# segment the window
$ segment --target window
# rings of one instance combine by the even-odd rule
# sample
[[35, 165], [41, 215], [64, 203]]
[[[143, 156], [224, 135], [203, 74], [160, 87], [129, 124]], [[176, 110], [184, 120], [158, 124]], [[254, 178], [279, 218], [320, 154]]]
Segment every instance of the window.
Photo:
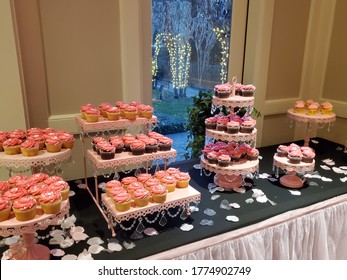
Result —
[[[187, 107], [192, 104], [192, 97], [200, 91], [211, 91], [215, 84], [227, 82], [227, 74], [229, 59], [229, 50], [232, 8], [232, 0], [152, 0], [152, 88], [153, 104], [159, 122], [158, 131], [164, 134], [184, 133], [187, 119]], [[176, 147], [179, 154], [183, 147]]]

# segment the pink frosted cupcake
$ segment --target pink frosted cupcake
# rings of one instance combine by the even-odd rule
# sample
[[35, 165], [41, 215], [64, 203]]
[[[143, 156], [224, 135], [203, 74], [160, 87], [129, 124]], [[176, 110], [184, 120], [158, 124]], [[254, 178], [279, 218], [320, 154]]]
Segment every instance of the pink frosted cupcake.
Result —
[[70, 133], [66, 132], [63, 132], [58, 134], [60, 139], [62, 142], [62, 148], [70, 149], [73, 148], [75, 140], [74, 135]]
[[9, 218], [11, 211], [11, 201], [7, 198], [1, 197], [0, 195], [0, 222], [7, 220]]
[[173, 141], [171, 138], [167, 137], [163, 136], [165, 137], [162, 137], [158, 139], [159, 143], [158, 146], [160, 151], [170, 151], [172, 147]]
[[153, 185], [155, 186], [151, 187], [151, 190], [150, 190], [153, 202], [158, 203], [164, 203], [166, 200], [168, 191], [166, 187], [160, 184], [161, 185]]
[[130, 184], [134, 182], [137, 182], [137, 178], [134, 176], [128, 176], [121, 179], [122, 186], [126, 189], [127, 189]]
[[161, 179], [161, 184], [167, 188], [168, 192], [173, 192], [175, 189], [177, 184], [177, 180], [175, 176], [171, 175], [167, 175], [162, 178]]
[[42, 183], [47, 179], [49, 178], [49, 175], [45, 173], [44, 173], [40, 172], [42, 173], [37, 173], [33, 174], [28, 178], [31, 182], [36, 183]]
[[109, 160], [114, 158], [115, 156], [115, 148], [114, 146], [107, 142], [103, 142], [102, 144], [98, 143], [98, 148], [100, 156], [102, 160]]
[[145, 153], [145, 149], [146, 145], [144, 142], [137, 139], [136, 139], [131, 142], [130, 147], [131, 153], [134, 155], [143, 155]]
[[53, 153], [60, 152], [62, 148], [62, 142], [58, 136], [54, 136], [46, 138], [45, 143], [46, 148], [47, 152]]
[[15, 187], [17, 182], [23, 180], [27, 179], [27, 176], [22, 174], [17, 174], [12, 176], [11, 176], [7, 182], [10, 184], [10, 188]]
[[0, 181], [0, 195], [1, 195], [10, 189], [10, 184], [6, 181]]
[[36, 183], [36, 184], [31, 185], [29, 189], [28, 190], [28, 194], [34, 196], [38, 204], [39, 204], [39, 198], [41, 194], [47, 190], [48, 187], [49, 186], [43, 183], [39, 183], [41, 184]]
[[299, 164], [301, 162], [302, 158], [302, 154], [301, 150], [293, 149], [295, 150], [289, 150], [288, 155], [289, 163], [295, 164]]
[[129, 185], [127, 189], [127, 190], [131, 195], [138, 189], [144, 188], [144, 184], [140, 182], [136, 181], [137, 182], [134, 182], [130, 184]]
[[30, 195], [25, 195], [13, 201], [12, 209], [13, 209], [15, 216], [18, 221], [28, 221], [34, 219], [36, 215], [37, 205], [36, 201], [34, 197]]
[[153, 112], [154, 110], [152, 106], [142, 104], [138, 106], [138, 109], [140, 117], [143, 117], [147, 119], [152, 119], [153, 115]]
[[161, 184], [161, 181], [158, 179], [153, 177], [153, 178], [147, 180], [144, 185], [146, 189], [150, 191], [152, 187], [157, 185]]
[[159, 170], [154, 173], [154, 177], [160, 180], [164, 177], [170, 175], [166, 170]]
[[132, 200], [132, 198], [130, 194], [126, 192], [122, 192], [117, 194], [112, 197], [115, 205], [116, 210], [120, 212], [124, 212], [129, 210], [131, 206]]
[[301, 147], [302, 155], [302, 162], [308, 163], [312, 163], [314, 159], [316, 154], [315, 153], [313, 149], [309, 147]]
[[241, 123], [240, 132], [245, 133], [252, 133], [253, 130], [256, 124], [256, 120], [250, 117], [249, 117]]
[[67, 200], [69, 196], [70, 187], [68, 183], [65, 181], [57, 181], [49, 185], [49, 190], [55, 191], [59, 191], [61, 193], [62, 199], [63, 200]]
[[108, 109], [113, 107], [113, 105], [112, 104], [105, 102], [107, 103], [103, 103], [99, 104], [98, 108], [100, 112], [101, 115], [105, 118], [107, 118], [107, 111], [110, 110]]
[[134, 106], [129, 106], [131, 105], [127, 106], [124, 110], [124, 117], [127, 119], [131, 120], [135, 120], [137, 118], [138, 112], [136, 107]]
[[237, 134], [239, 132], [240, 128], [240, 123], [236, 121], [231, 121], [226, 124], [227, 131], [226, 129], [226, 131], [231, 134]]
[[39, 150], [40, 150], [44, 149], [45, 145], [45, 139], [43, 135], [44, 134], [31, 134], [31, 135], [27, 137], [27, 140], [33, 141], [38, 143], [39, 145]]
[[143, 188], [136, 189], [132, 194], [132, 198], [133, 196], [135, 206], [139, 207], [143, 207], [148, 205], [150, 197], [150, 192], [146, 189], [142, 187]]
[[247, 149], [247, 158], [250, 160], [257, 160], [259, 156], [259, 150], [255, 148], [254, 148], [251, 147]]
[[147, 138], [143, 140], [142, 140], [145, 144], [145, 152], [148, 153], [156, 153], [158, 150], [158, 141], [156, 139], [148, 137], [149, 138]]
[[105, 190], [107, 195], [110, 196], [109, 193], [110, 190], [114, 188], [123, 188], [123, 187], [120, 181], [116, 180], [110, 180], [112, 181], [108, 181], [105, 186]]
[[114, 121], [115, 120], [119, 120], [121, 116], [120, 109], [118, 107], [114, 106], [110, 107], [106, 110], [106, 115], [108, 120]]
[[98, 122], [99, 120], [100, 115], [100, 111], [98, 109], [94, 108], [90, 108], [85, 111], [85, 113], [86, 121], [91, 123]]
[[81, 118], [82, 117], [84, 119], [86, 119], [85, 113], [88, 109], [95, 108], [93, 104], [87, 103], [89, 104], [85, 104], [80, 107]]
[[142, 173], [137, 176], [137, 181], [143, 183], [144, 185], [146, 181], [152, 178], [152, 175], [148, 173]]
[[27, 140], [23, 142], [20, 145], [22, 155], [27, 157], [36, 156], [38, 155], [39, 150], [39, 146], [38, 142], [36, 142], [31, 140]]
[[60, 181], [64, 181], [62, 177], [54, 175], [52, 176], [50, 176], [43, 181], [43, 183], [46, 183], [44, 184], [49, 185], [55, 182]]
[[188, 172], [181, 172], [174, 175], [177, 181], [176, 187], [179, 188], [187, 188], [189, 184], [190, 180], [190, 176]]
[[21, 153], [21, 149], [20, 146], [22, 142], [23, 141], [17, 138], [10, 138], [6, 140], [2, 143], [3, 148], [5, 152], [5, 154], [10, 155], [20, 154]]
[[60, 191], [47, 190], [40, 195], [39, 199], [40, 205], [42, 209], [45, 214], [54, 214], [59, 213], [61, 206], [62, 201], [62, 197]]
[[279, 145], [277, 149], [277, 156], [282, 157], [287, 157], [289, 149], [289, 147], [285, 145]]
[[231, 161], [231, 159], [229, 155], [226, 154], [222, 154], [218, 156], [218, 165], [221, 167], [225, 167], [229, 166], [229, 165]]
[[23, 189], [24, 188], [12, 187], [14, 188], [10, 188], [8, 191], [4, 192], [3, 197], [10, 199], [12, 202], [17, 199], [26, 195], [27, 195], [27, 190]]
[[26, 139], [26, 134], [24, 130], [20, 129], [16, 129], [9, 132], [9, 138], [16, 138], [22, 140], [20, 141], [25, 141]]
[[214, 117], [210, 117], [205, 119], [205, 128], [208, 129], [215, 130], [217, 127], [217, 118], [215, 115]]
[[216, 126], [217, 131], [227, 131], [227, 124], [229, 121], [229, 117], [227, 116], [223, 116], [219, 118], [218, 117], [217, 124], [217, 128]]
[[180, 172], [180, 169], [178, 168], [171, 167], [167, 169], [166, 168], [166, 172], [170, 175], [174, 175]]
[[208, 163], [213, 164], [217, 164], [218, 162], [218, 158], [219, 154], [217, 152], [213, 151], [212, 151], [208, 153], [207, 152], [207, 157]]
[[118, 154], [123, 152], [124, 147], [124, 143], [122, 139], [118, 138], [116, 139], [110, 139], [110, 144], [115, 147], [115, 153]]
[[232, 85], [228, 82], [223, 84], [218, 84], [214, 86], [215, 97], [216, 96], [220, 98], [228, 98], [230, 95], [232, 91]]

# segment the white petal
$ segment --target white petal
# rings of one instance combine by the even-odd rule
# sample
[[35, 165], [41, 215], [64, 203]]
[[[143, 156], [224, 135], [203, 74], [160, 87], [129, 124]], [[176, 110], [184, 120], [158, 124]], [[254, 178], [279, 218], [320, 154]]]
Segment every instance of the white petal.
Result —
[[332, 179], [331, 178], [323, 177], [320, 179], [325, 182], [332, 182]]
[[50, 251], [53, 256], [60, 257], [65, 255], [65, 252], [63, 250], [59, 249], [53, 249]]
[[4, 244], [9, 245], [11, 245], [16, 243], [20, 241], [21, 240], [20, 236], [11, 236], [13, 237], [9, 237], [4, 240]]
[[101, 238], [97, 237], [92, 237], [94, 238], [91, 238], [86, 242], [90, 245], [96, 245], [103, 244], [104, 242]]
[[144, 233], [148, 236], [152, 236], [157, 235], [159, 234], [156, 229], [149, 227], [151, 228], [146, 228], [144, 231]]
[[84, 249], [82, 253], [79, 254], [77, 259], [80, 260], [93, 260], [93, 259], [90, 253], [85, 249]]
[[69, 197], [71, 197], [75, 195], [76, 193], [73, 191], [69, 191]]
[[87, 239], [89, 236], [86, 234], [82, 232], [79, 232], [72, 234], [72, 238], [77, 242]]
[[301, 195], [301, 192], [296, 190], [287, 190], [293, 195], [298, 195], [296, 196]]
[[212, 195], [211, 198], [211, 200], [215, 200], [219, 198], [221, 196], [219, 195]]
[[320, 165], [321, 168], [325, 170], [331, 170], [331, 168], [329, 166], [325, 165]]
[[87, 187], [87, 185], [82, 183], [83, 184], [78, 184], [77, 187], [81, 189], [86, 189]]
[[254, 199], [253, 198], [249, 198], [244, 201], [249, 204], [254, 202]]
[[183, 231], [189, 231], [193, 229], [194, 227], [194, 226], [190, 224], [185, 223], [181, 225], [180, 229]]
[[73, 234], [80, 232], [81, 232], [81, 233], [85, 231], [85, 229], [83, 227], [79, 226], [74, 226], [76, 227], [73, 227], [70, 229], [70, 233]]
[[103, 247], [99, 245], [92, 245], [88, 248], [88, 252], [92, 254], [97, 254], [104, 250], [104, 247]]
[[72, 246], [74, 243], [74, 241], [72, 239], [68, 238], [67, 238], [60, 243], [60, 247], [64, 249], [64, 248], [68, 248]]
[[261, 203], [266, 203], [268, 200], [266, 196], [264, 195], [262, 196], [260, 196], [256, 197], [256, 201], [260, 202]]
[[112, 252], [117, 251], [121, 251], [123, 249], [121, 245], [117, 243], [109, 243], [108, 246], [108, 250], [110, 250]]
[[57, 236], [61, 235], [62, 236], [65, 234], [63, 230], [60, 230], [56, 229], [50, 232], [50, 236], [54, 237]]
[[229, 205], [233, 208], [237, 209], [241, 207], [240, 206], [238, 203], [230, 203]]
[[239, 218], [238, 217], [233, 215], [228, 215], [230, 216], [226, 216], [226, 220], [229, 221], [234, 222], [238, 222], [239, 220]]
[[123, 245], [126, 249], [133, 249], [136, 245], [132, 242], [129, 243], [125, 241], [124, 240]]
[[64, 239], [65, 238], [61, 235], [57, 235], [55, 236], [51, 239], [49, 240], [49, 244], [52, 245], [59, 245]]
[[340, 178], [341, 182], [346, 182], [347, 181], [347, 177], [343, 177], [345, 178]]
[[65, 255], [62, 259], [63, 260], [77, 260], [77, 256], [72, 254], [67, 254], [69, 255]]

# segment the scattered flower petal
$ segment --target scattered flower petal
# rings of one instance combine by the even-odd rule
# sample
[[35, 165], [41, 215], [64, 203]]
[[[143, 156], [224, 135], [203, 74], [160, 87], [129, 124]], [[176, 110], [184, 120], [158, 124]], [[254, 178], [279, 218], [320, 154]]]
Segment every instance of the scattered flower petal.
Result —
[[124, 240], [123, 245], [126, 249], [133, 249], [136, 245], [132, 242], [129, 243], [125, 241]]
[[56, 257], [60, 257], [65, 255], [65, 252], [63, 250], [59, 249], [53, 249], [50, 251], [52, 255]]
[[343, 177], [345, 178], [340, 178], [341, 183], [342, 182], [346, 182], [347, 181], [347, 177]]
[[104, 243], [104, 241], [99, 237], [92, 237], [94, 238], [90, 238], [87, 242], [88, 244], [92, 246], [93, 245], [99, 245]]
[[151, 236], [158, 235], [158, 231], [155, 229], [151, 227], [147, 228], [144, 230], [144, 232], [147, 236]]
[[213, 224], [214, 224], [212, 220], [203, 219], [202, 221], [201, 219], [200, 225], [204, 225], [202, 226], [206, 225], [209, 226], [213, 226]]
[[254, 197], [263, 196], [264, 194], [264, 192], [263, 191], [259, 189], [254, 188], [252, 189], [253, 193], [252, 197]]
[[64, 240], [60, 242], [62, 243], [59, 244], [62, 249], [71, 247], [74, 243], [73, 239], [72, 239], [68, 237]]
[[313, 187], [318, 186], [318, 183], [311, 181], [312, 182], [308, 182], [308, 185]]
[[200, 211], [198, 210], [200, 209], [196, 206], [189, 206], [190, 211], [191, 213], [196, 212]]
[[221, 196], [219, 195], [212, 195], [211, 198], [211, 200], [215, 200], [219, 198]]
[[86, 234], [82, 232], [77, 232], [75, 233], [74, 233], [71, 235], [73, 239], [74, 240], [78, 243], [79, 241], [86, 240], [89, 236]]
[[89, 253], [85, 248], [82, 253], [79, 254], [77, 260], [93, 260], [92, 255], [91, 257], [91, 253]]
[[88, 252], [92, 254], [98, 254], [105, 249], [103, 248], [105, 247], [103, 247], [99, 245], [92, 245], [88, 248]]
[[229, 221], [234, 222], [238, 222], [239, 220], [239, 218], [238, 217], [233, 215], [230, 215], [226, 217], [226, 220]]
[[76, 193], [73, 191], [69, 191], [69, 197], [73, 197]]
[[330, 178], [325, 177], [321, 177], [321, 180], [325, 182], [331, 182], [334, 181]]
[[249, 204], [254, 202], [254, 199], [253, 198], [249, 198], [244, 201]]
[[60, 245], [62, 241], [63, 243], [64, 239], [63, 235], [58, 235], [54, 236], [51, 240], [50, 238], [49, 243], [51, 245]]
[[325, 170], [331, 170], [331, 168], [329, 166], [325, 165], [320, 165], [321, 168]]
[[180, 229], [183, 231], [189, 231], [193, 229], [194, 227], [194, 226], [190, 224], [185, 223], [181, 225]]
[[70, 233], [73, 234], [80, 232], [84, 232], [85, 230], [83, 227], [79, 226], [75, 226], [74, 228], [73, 226], [70, 230]]
[[222, 200], [220, 204], [220, 208], [223, 209], [229, 210], [231, 209], [230, 202], [228, 200], [224, 199], [225, 200]]
[[194, 167], [194, 168], [199, 170], [202, 169], [201, 165], [200, 164], [196, 164], [192, 166]]
[[269, 177], [268, 180], [271, 182], [277, 182], [278, 180], [278, 179], [273, 177]]
[[266, 179], [270, 177], [271, 175], [267, 173], [263, 173], [258, 175], [260, 179]]
[[237, 209], [241, 207], [240, 206], [238, 203], [230, 203], [229, 205], [233, 208]]
[[87, 185], [82, 183], [80, 184], [78, 184], [77, 187], [81, 189], [86, 189], [87, 187]]
[[287, 190], [293, 195], [298, 195], [296, 196], [301, 195], [301, 192], [296, 190]]
[[212, 209], [208, 208], [204, 210], [204, 214], [209, 215], [207, 216], [212, 216], [216, 215], [216, 211], [215, 211]]
[[117, 243], [112, 243], [114, 242], [108, 244], [108, 250], [110, 250], [112, 252], [118, 251], [117, 252], [122, 250], [123, 249], [121, 245]]
[[13, 237], [9, 237], [4, 240], [4, 244], [6, 245], [10, 245], [9, 246], [18, 242], [21, 240], [20, 236], [11, 236]]
[[63, 258], [62, 256], [62, 260], [77, 260], [77, 256], [72, 254], [67, 254], [69, 255], [65, 255]]
[[266, 196], [264, 195], [260, 196], [258, 196], [256, 197], [256, 201], [262, 203], [266, 203], [268, 200]]
[[233, 188], [233, 192], [234, 191], [238, 193], [244, 194], [246, 191], [247, 190], [243, 187], [239, 187], [237, 188]]
[[312, 139], [311, 142], [315, 144], [319, 144], [319, 141]]

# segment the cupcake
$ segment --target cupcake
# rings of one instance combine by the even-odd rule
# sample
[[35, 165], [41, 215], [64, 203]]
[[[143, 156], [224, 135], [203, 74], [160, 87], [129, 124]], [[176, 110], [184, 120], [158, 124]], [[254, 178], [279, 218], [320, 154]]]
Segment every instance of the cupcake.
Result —
[[184, 188], [188, 187], [190, 180], [190, 176], [188, 172], [181, 172], [174, 175], [177, 181], [176, 186], [178, 188]]
[[51, 176], [50, 176], [43, 181], [44, 184], [49, 185], [55, 182], [60, 181], [64, 181], [62, 177], [55, 175]]
[[47, 190], [48, 186], [48, 185], [43, 183], [39, 184], [38, 183], [31, 185], [29, 189], [28, 190], [28, 194], [34, 196], [36, 200], [38, 205], [39, 205], [39, 198], [41, 194]]
[[250, 147], [250, 148], [247, 149], [247, 156], [248, 160], [257, 160], [259, 156], [259, 150], [255, 148]]
[[117, 120], [121, 119], [120, 118], [120, 109], [115, 106], [111, 106], [113, 107], [109, 107], [106, 112], [107, 119], [112, 121]]
[[322, 103], [321, 104], [321, 113], [325, 115], [327, 115], [332, 114], [333, 110], [333, 106], [330, 102], [326, 101]]
[[237, 148], [233, 149], [231, 152], [230, 150], [230, 154], [231, 162], [239, 162], [240, 159], [243, 153], [242, 150], [241, 150]]
[[143, 140], [143, 141], [145, 144], [145, 152], [148, 153], [156, 153], [158, 150], [158, 141], [156, 139], [148, 137], [147, 139]]
[[130, 145], [136, 138], [136, 137], [130, 134], [125, 134], [122, 138], [122, 139], [124, 143], [124, 147], [126, 151], [131, 151], [130, 146]]
[[35, 127], [31, 127], [33, 128], [29, 128], [26, 132], [27, 137], [33, 135], [42, 135], [43, 133], [41, 128]]
[[109, 103], [102, 103], [100, 104], [99, 104], [98, 108], [100, 112], [100, 113], [104, 118], [108, 118], [107, 113], [108, 110], [112, 107], [113, 107], [113, 105]]
[[241, 123], [240, 132], [245, 133], [252, 133], [253, 130], [256, 124], [256, 120], [251, 117], [249, 117]]
[[146, 189], [142, 187], [142, 188], [137, 189], [133, 191], [132, 198], [133, 196], [135, 206], [139, 207], [143, 207], [148, 205], [150, 197], [150, 192]]
[[48, 186], [48, 189], [52, 191], [59, 191], [61, 194], [63, 202], [64, 201], [68, 199], [69, 195], [70, 188], [69, 184], [65, 181], [56, 181]]
[[173, 192], [175, 189], [177, 184], [177, 180], [175, 176], [171, 175], [167, 175], [160, 179], [162, 185], [166, 187], [168, 191], [169, 192]]
[[302, 152], [299, 150], [293, 149], [295, 150], [289, 150], [287, 157], [288, 157], [289, 161], [289, 163], [294, 164], [299, 164], [301, 162], [302, 156]]
[[126, 192], [122, 192], [113, 196], [112, 198], [114, 202], [116, 210], [120, 212], [124, 212], [129, 210], [131, 206], [132, 200], [132, 198], [130, 194]]
[[[169, 174], [166, 170], [159, 170], [154, 173], [154, 178], [161, 180], [163, 177], [170, 175], [171, 175], [173, 174]], [[174, 173], [179, 173], [177, 172], [176, 172]]]
[[134, 176], [128, 176], [121, 179], [122, 186], [126, 189], [127, 189], [130, 184], [137, 181], [137, 178]]
[[118, 154], [123, 152], [124, 147], [124, 143], [122, 139], [120, 138], [110, 138], [110, 144], [115, 147], [115, 153]]
[[164, 137], [162, 137], [158, 139], [159, 143], [159, 150], [162, 151], [170, 151], [172, 147], [173, 140], [171, 138], [163, 136]]
[[237, 134], [239, 132], [240, 128], [240, 123], [236, 121], [231, 121], [226, 124], [227, 131], [226, 129], [227, 133], [233, 134]]
[[112, 181], [108, 181], [105, 186], [105, 190], [107, 195], [110, 196], [109, 191], [114, 188], [120, 188], [124, 189], [120, 181], [116, 180], [110, 180]]
[[143, 104], [139, 106], [138, 105], [138, 109], [140, 117], [143, 117], [150, 120], [151, 118], [152, 120], [153, 115], [153, 111], [154, 111], [153, 107], [148, 105], [143, 105]]
[[27, 140], [23, 142], [20, 145], [21, 152], [23, 156], [29, 157], [33, 156], [37, 156], [39, 151], [39, 146], [38, 142], [36, 142], [31, 140]]
[[207, 155], [207, 159], [209, 164], [217, 164], [218, 162], [218, 156], [219, 156], [217, 152], [213, 151], [209, 152]]
[[20, 154], [21, 152], [20, 144], [22, 143], [22, 140], [21, 140], [17, 138], [10, 138], [6, 140], [2, 143], [3, 148], [5, 152], [5, 154], [10, 155]]
[[152, 178], [152, 175], [148, 173], [142, 173], [137, 176], [137, 181], [143, 183], [144, 185], [146, 181]]
[[317, 102], [314, 102], [308, 106], [307, 109], [307, 115], [316, 115], [318, 113], [319, 105]]
[[240, 87], [241, 93], [241, 95], [245, 97], [249, 97], [254, 95], [254, 90], [256, 89], [255, 86], [250, 84], [251, 85], [243, 85]]
[[99, 120], [100, 115], [100, 111], [98, 109], [94, 108], [90, 108], [85, 111], [85, 113], [86, 121], [90, 123], [98, 122]]
[[302, 100], [297, 100], [295, 104], [293, 110], [294, 113], [298, 113], [300, 114], [305, 113], [305, 102]]
[[171, 167], [167, 169], [166, 168], [166, 172], [170, 175], [174, 175], [180, 172], [180, 169], [178, 168]]
[[8, 191], [4, 192], [3, 197], [10, 199], [11, 201], [12, 202], [17, 199], [19, 198], [28, 195], [27, 190], [23, 189], [24, 188], [12, 187], [14, 188], [10, 188]]
[[214, 117], [210, 117], [205, 119], [205, 128], [208, 129], [215, 130], [217, 127], [217, 118], [215, 115]]
[[85, 104], [80, 107], [81, 118], [82, 117], [83, 119], [87, 119], [86, 118], [85, 112], [89, 109], [94, 108], [94, 105], [89, 103], [90, 104]]
[[131, 105], [127, 106], [124, 110], [124, 117], [129, 120], [136, 120], [138, 114], [137, 109], [135, 106], [129, 106]]
[[218, 165], [221, 167], [225, 167], [229, 166], [231, 160], [230, 156], [226, 154], [221, 154], [223, 155], [219, 155], [218, 158]]
[[138, 189], [144, 188], [144, 184], [140, 182], [136, 181], [137, 182], [133, 182], [128, 185], [127, 190], [131, 195]]
[[120, 187], [116, 187], [110, 188], [107, 192], [108, 196], [112, 198], [112, 200], [114, 196], [120, 193], [125, 193], [123, 192], [127, 193], [126, 189], [121, 186]]
[[289, 147], [285, 145], [279, 145], [277, 148], [277, 156], [282, 157], [287, 157], [289, 149]]
[[124, 118], [125, 116], [125, 109], [130, 105], [128, 104], [120, 101], [116, 103], [116, 108], [117, 106], [120, 110], [120, 116]]
[[46, 138], [45, 143], [46, 148], [47, 152], [53, 153], [60, 152], [62, 148], [62, 142], [58, 136], [54, 136]]
[[14, 200], [13, 203], [12, 208], [14, 212], [15, 216], [15, 218], [19, 221], [28, 221], [34, 219], [36, 215], [37, 205], [36, 201], [34, 197], [30, 195], [26, 195], [21, 197]]
[[6, 181], [0, 181], [0, 195], [1, 195], [10, 189], [10, 184]]
[[27, 179], [27, 176], [22, 174], [18, 174], [11, 176], [8, 180], [7, 182], [10, 184], [10, 188], [15, 187], [17, 182], [23, 180]]
[[70, 149], [73, 148], [75, 139], [73, 134], [66, 132], [62, 133], [57, 134], [59, 135], [59, 138], [62, 142], [62, 148]]
[[135, 155], [143, 155], [145, 152], [145, 146], [146, 146], [144, 142], [137, 139], [136, 139], [132, 141], [130, 145], [130, 149], [132, 154]]
[[103, 142], [100, 146], [100, 143], [98, 144], [100, 156], [102, 160], [109, 160], [114, 158], [115, 156], [115, 147], [111, 145], [111, 144], [107, 142]]
[[219, 97], [220, 98], [228, 98], [230, 95], [232, 91], [232, 85], [228, 82], [229, 83], [219, 84], [215, 85], [214, 88], [215, 96]]
[[309, 106], [313, 103], [314, 103], [314, 100], [310, 99], [307, 99], [305, 102], [305, 107], [307, 110]]
[[301, 147], [302, 155], [302, 162], [308, 163], [312, 163], [315, 157], [315, 153], [313, 149], [309, 147]]
[[16, 129], [9, 132], [9, 138], [16, 138], [22, 140], [20, 141], [25, 141], [26, 139], [26, 132], [24, 130], [20, 129]]
[[7, 220], [9, 218], [11, 211], [11, 203], [10, 199], [0, 196], [0, 222]]
[[92, 140], [92, 146], [94, 151], [97, 151], [97, 144], [100, 142], [107, 142], [107, 139], [103, 137], [94, 137]]
[[28, 190], [34, 183], [29, 180], [30, 179], [25, 179], [27, 180], [20, 181], [16, 183], [16, 187], [23, 189], [27, 191], [28, 191]]
[[222, 117], [218, 118], [217, 123], [217, 128], [216, 126], [217, 131], [226, 131], [227, 129], [227, 124], [229, 121], [229, 117], [227, 116], [220, 116]]
[[158, 179], [153, 177], [153, 178], [148, 179], [145, 183], [144, 186], [146, 189], [150, 191], [153, 186], [156, 186], [161, 184], [161, 181]]
[[39, 200], [41, 208], [45, 214], [54, 214], [59, 213], [61, 207], [62, 199], [61, 193], [62, 192], [58, 191], [49, 190], [44, 192], [40, 195]]
[[28, 136], [27, 139], [28, 140], [36, 142], [39, 144], [39, 150], [43, 150], [45, 146], [45, 139], [43, 134], [32, 134]]
[[164, 203], [166, 200], [168, 191], [166, 187], [160, 184], [152, 186], [150, 192], [151, 192], [152, 200], [153, 202], [158, 203]]

